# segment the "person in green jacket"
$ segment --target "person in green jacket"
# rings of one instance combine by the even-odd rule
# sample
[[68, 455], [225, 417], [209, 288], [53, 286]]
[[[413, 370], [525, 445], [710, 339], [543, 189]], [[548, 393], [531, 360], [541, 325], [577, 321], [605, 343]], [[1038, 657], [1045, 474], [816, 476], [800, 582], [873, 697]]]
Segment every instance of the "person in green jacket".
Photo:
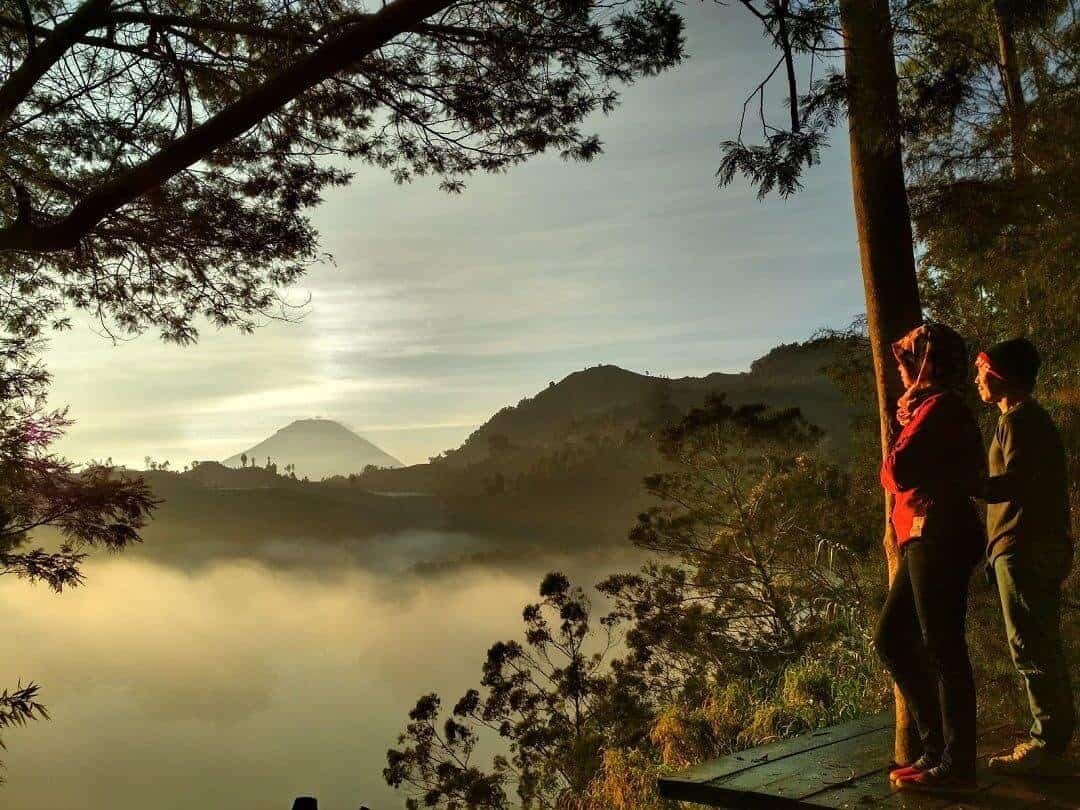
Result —
[[1011, 656], [1024, 682], [1033, 719], [1029, 738], [1018, 744], [1011, 753], [990, 758], [990, 768], [1015, 773], [1046, 773], [1067, 767], [1064, 754], [1074, 731], [1075, 715], [1069, 674], [1061, 637], [1061, 589], [1072, 563], [1073, 552], [1069, 521], [1067, 466], [1064, 446], [1054, 422], [1032, 395], [1041, 360], [1035, 346], [1022, 337], [994, 345], [976, 358], [976, 382], [981, 400], [996, 405], [1001, 413], [989, 453], [989, 476], [983, 493], [987, 504], [987, 559], [998, 588]]

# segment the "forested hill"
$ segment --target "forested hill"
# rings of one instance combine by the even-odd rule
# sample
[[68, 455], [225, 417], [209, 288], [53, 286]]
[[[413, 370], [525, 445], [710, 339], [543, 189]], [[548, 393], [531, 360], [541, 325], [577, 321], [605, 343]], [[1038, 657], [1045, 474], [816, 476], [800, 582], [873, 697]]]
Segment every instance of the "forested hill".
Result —
[[835, 358], [837, 343], [823, 339], [780, 346], [752, 363], [749, 373], [714, 373], [703, 377], [661, 378], [633, 372], [611, 365], [600, 365], [575, 372], [514, 406], [503, 408], [467, 438], [460, 448], [443, 453], [443, 460], [457, 467], [484, 460], [505, 446], [541, 446], [566, 439], [590, 427], [612, 424], [665, 422], [702, 403], [709, 393], [723, 393], [735, 404], [759, 402], [776, 407], [799, 407], [807, 418], [836, 439], [847, 434], [850, 408], [837, 388], [821, 370]]
[[[824, 429], [833, 450], [841, 449], [848, 434], [850, 407], [821, 368], [835, 360], [838, 346], [825, 340], [778, 347], [753, 363], [749, 372], [666, 379], [635, 373], [611, 365], [577, 371], [514, 406], [502, 409], [473, 433], [463, 445], [426, 464], [305, 481], [261, 464], [238, 469], [207, 461], [184, 473], [153, 471], [143, 473], [157, 495], [166, 501], [147, 530], [147, 551], [157, 554], [247, 553], [253, 544], [297, 538], [335, 543], [399, 530], [435, 528], [534, 543], [578, 542], [585, 536], [594, 544], [621, 543], [634, 516], [654, 503], [641, 484], [645, 477], [666, 467], [656, 448], [655, 432], [713, 393], [725, 393], [734, 404], [760, 402], [776, 407], [800, 407], [811, 421]], [[432, 498], [383, 497], [378, 493], [428, 493]], [[300, 447], [280, 461], [304, 457]]]
[[440, 454], [427, 464], [365, 473], [355, 483], [374, 491], [403, 491], [457, 494], [546, 493], [614, 492], [639, 493], [642, 476], [657, 470], [661, 460], [655, 450], [654, 432], [705, 401], [709, 394], [724, 394], [732, 404], [762, 403], [775, 408], [799, 407], [807, 419], [824, 430], [826, 452], [839, 456], [846, 452], [852, 407], [822, 369], [835, 361], [842, 344], [823, 339], [777, 347], [752, 364], [750, 371], [671, 379], [640, 374], [610, 365], [595, 366], [574, 373], [512, 406], [503, 408], [469, 436], [460, 447]]

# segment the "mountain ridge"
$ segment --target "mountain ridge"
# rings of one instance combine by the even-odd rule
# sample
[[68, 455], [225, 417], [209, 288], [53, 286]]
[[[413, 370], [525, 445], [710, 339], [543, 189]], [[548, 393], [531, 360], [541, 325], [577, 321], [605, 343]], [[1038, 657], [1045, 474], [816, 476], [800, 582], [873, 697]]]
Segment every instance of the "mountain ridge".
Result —
[[[472, 432], [458, 447], [443, 451], [426, 464], [406, 465], [332, 419], [298, 419], [244, 452], [259, 465], [268, 454], [278, 465], [295, 464], [297, 475], [315, 480], [363, 475], [365, 486], [392, 491], [433, 491], [445, 488], [466, 467], [481, 475], [486, 465], [518, 473], [553, 452], [579, 449], [602, 438], [619, 441], [638, 426], [665, 424], [703, 403], [708, 395], [722, 394], [735, 404], [761, 403], [774, 408], [798, 407], [809, 421], [824, 429], [836, 452], [844, 452], [852, 406], [822, 369], [835, 361], [841, 342], [823, 337], [801, 343], [781, 344], [753, 362], [745, 372], [714, 372], [701, 376], [663, 377], [633, 371], [611, 364], [599, 364], [574, 371], [514, 404], [503, 406]], [[239, 453], [222, 462], [236, 468], [242, 463]], [[381, 471], [364, 473], [370, 464]], [[505, 463], [516, 455], [514, 464]]]
[[515, 444], [540, 444], [560, 438], [570, 424], [609, 414], [613, 416], [649, 416], [666, 407], [670, 412], [667, 419], [701, 405], [708, 394], [721, 393], [737, 404], [760, 402], [771, 407], [799, 407], [805, 417], [841, 441], [847, 431], [851, 404], [821, 370], [835, 360], [839, 344], [835, 339], [823, 338], [799, 343], [781, 344], [753, 362], [747, 372], [713, 372], [700, 377], [688, 376], [673, 378], [643, 374], [605, 363], [576, 371], [519, 402], [502, 408], [481, 425], [458, 447], [444, 452], [441, 457], [452, 464], [469, 464], [489, 456], [491, 436], [504, 436]]

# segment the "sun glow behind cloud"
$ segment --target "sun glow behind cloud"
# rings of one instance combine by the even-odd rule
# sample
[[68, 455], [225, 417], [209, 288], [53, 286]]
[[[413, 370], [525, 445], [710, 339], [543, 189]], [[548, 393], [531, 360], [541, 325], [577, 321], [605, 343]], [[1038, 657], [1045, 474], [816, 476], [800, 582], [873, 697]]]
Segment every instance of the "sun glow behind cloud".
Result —
[[843, 132], [797, 197], [760, 204], [744, 186], [716, 190], [717, 142], [734, 132], [743, 95], [772, 64], [752, 19], [736, 10], [685, 5], [692, 60], [679, 70], [628, 88], [620, 109], [595, 123], [606, 153], [590, 164], [569, 164], [549, 155], [497, 176], [476, 177], [461, 197], [442, 195], [429, 180], [399, 187], [381, 170], [361, 166], [351, 187], [331, 190], [313, 217], [335, 261], [314, 267], [294, 299], [312, 298], [301, 323], [272, 323], [250, 336], [206, 330], [199, 345], [185, 349], [161, 345], [152, 334], [114, 348], [83, 325], [57, 338], [47, 359], [55, 375], [53, 402], [70, 404], [77, 423], [61, 447], [73, 458], [108, 457], [140, 465], [144, 455], [170, 459], [174, 468], [191, 459], [224, 458], [254, 444], [295, 419], [322, 416], [337, 419], [409, 464], [460, 442], [492, 413], [583, 367], [604, 363], [673, 376], [745, 369], [753, 359], [781, 341], [804, 339], [822, 325], [845, 325], [862, 307]]

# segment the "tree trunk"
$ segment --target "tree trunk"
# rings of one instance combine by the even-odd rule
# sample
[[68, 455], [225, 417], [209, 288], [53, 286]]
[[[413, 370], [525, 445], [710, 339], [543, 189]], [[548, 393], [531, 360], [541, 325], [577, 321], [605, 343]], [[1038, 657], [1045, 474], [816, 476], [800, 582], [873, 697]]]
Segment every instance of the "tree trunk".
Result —
[[994, 0], [994, 14], [998, 37], [999, 59], [999, 68], [1006, 93], [1008, 107], [1007, 112], [1010, 130], [1012, 167], [1015, 177], [1024, 177], [1030, 173], [1027, 158], [1025, 154], [1027, 127], [1027, 107], [1024, 95], [1014, 33], [1012, 16], [1003, 0]]
[[[840, 0], [840, 12], [845, 44], [845, 69], [848, 85], [850, 152], [854, 205], [866, 302], [868, 335], [871, 345], [878, 402], [882, 453], [886, 452], [893, 429], [896, 401], [902, 390], [889, 345], [920, 322], [921, 316], [914, 259], [913, 240], [902, 159], [893, 37], [888, 0]], [[894, 688], [896, 723], [894, 758], [897, 763], [908, 763], [918, 756], [919, 746], [913, 723], [902, 696]], [[890, 584], [900, 561], [898, 547], [888, 516], [892, 503], [886, 496], [884, 543]]]
[[[1010, 131], [1012, 177], [1021, 183], [1030, 175], [1029, 160], [1026, 153], [1026, 142], [1029, 124], [1027, 107], [1021, 79], [1021, 71], [1016, 48], [1014, 16], [1004, 0], [994, 0], [993, 7], [998, 39], [998, 66], [1006, 93], [1007, 113]], [[1021, 262], [1020, 269], [1024, 306], [1028, 316], [1026, 320], [1029, 333], [1032, 327], [1030, 288], [1026, 266]]]

